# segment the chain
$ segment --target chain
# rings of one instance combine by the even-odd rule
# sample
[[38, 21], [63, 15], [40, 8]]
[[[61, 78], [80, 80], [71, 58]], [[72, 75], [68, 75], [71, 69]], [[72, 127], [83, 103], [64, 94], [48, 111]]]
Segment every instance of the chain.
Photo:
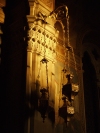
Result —
[[46, 55], [46, 49], [45, 42], [46, 44], [45, 33], [46, 35], [45, 28], [45, 19], [44, 22], [44, 59]]
[[67, 41], [69, 49], [68, 50], [68, 68], [70, 73], [70, 68], [69, 64], [70, 58], [70, 49], [72, 52], [73, 58], [75, 65], [75, 69], [77, 73], [77, 67], [75, 58], [74, 49], [75, 48], [71, 47], [69, 39], [69, 15], [67, 18], [67, 34], [68, 40]]
[[72, 52], [75, 65], [75, 69], [77, 73], [77, 67], [75, 58], [74, 49], [72, 47]]
[[70, 62], [69, 64], [70, 60], [69, 57], [70, 59], [70, 55], [69, 50], [67, 51], [68, 55], [68, 60], [67, 58], [68, 62], [68, 70], [70, 73]]
[[67, 40], [68, 46], [70, 46], [69, 35], [69, 15], [67, 18]]
[[37, 77], [39, 80], [40, 76], [41, 67], [41, 63], [40, 61], [40, 65], [39, 72]]
[[66, 69], [66, 55], [67, 57], [66, 52], [65, 39], [65, 30], [63, 28], [63, 41], [64, 45], [63, 43], [64, 49], [65, 56], [64, 67], [64, 72]]
[[48, 97], [49, 99], [49, 91], [48, 78], [48, 67], [46, 62], [46, 73], [47, 85]]
[[46, 54], [46, 47], [45, 42], [46, 44], [45, 35], [46, 35], [45, 31], [45, 27], [46, 23], [45, 18], [43, 22], [44, 26], [44, 33], [43, 31], [44, 39], [44, 56], [42, 60], [40, 62], [44, 63], [42, 64], [46, 63], [46, 67], [45, 65], [46, 69], [46, 74], [47, 86], [48, 96], [49, 98], [49, 92], [48, 88], [49, 90], [48, 81], [48, 65], [47, 67], [48, 60], [45, 58]]
[[[69, 15], [67, 18], [67, 44], [69, 48], [70, 48], [69, 33]], [[70, 49], [68, 49], [67, 54], [68, 52], [68, 70], [70, 73], [70, 62], [69, 64], [70, 58], [69, 60], [70, 56], [70, 51], [69, 53]]]

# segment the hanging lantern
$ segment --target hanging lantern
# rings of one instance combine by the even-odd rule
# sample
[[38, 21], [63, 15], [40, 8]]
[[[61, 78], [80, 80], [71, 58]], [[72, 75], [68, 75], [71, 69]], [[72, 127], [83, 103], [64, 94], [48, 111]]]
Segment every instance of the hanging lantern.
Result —
[[46, 69], [47, 83], [47, 87], [45, 88], [40, 89], [41, 95], [40, 99], [39, 100], [39, 111], [41, 115], [41, 116], [43, 119], [43, 124], [46, 117], [46, 114], [48, 109], [49, 97], [48, 83], [48, 73], [47, 64], [48, 60], [44, 57], [40, 62], [44, 63], [42, 64], [46, 63]]
[[43, 123], [44, 121], [45, 120], [48, 107], [48, 93], [47, 89], [44, 88], [39, 91], [42, 93], [40, 98], [39, 101], [39, 110], [41, 114], [42, 119], [43, 117]]
[[67, 106], [67, 113], [71, 115], [75, 114], [74, 113], [74, 107], [72, 106]]
[[[48, 61], [45, 57], [46, 56], [46, 52], [45, 41], [46, 43], [45, 36], [45, 24], [47, 24], [45, 20], [45, 18], [43, 18], [44, 30], [44, 44], [43, 42], [44, 46], [44, 58], [40, 61], [41, 63], [46, 64], [46, 74], [47, 78], [46, 81], [47, 79], [47, 84], [46, 88], [43, 88], [39, 91], [42, 93], [40, 98], [39, 101], [39, 110], [41, 114], [42, 119], [43, 117], [43, 123], [46, 117], [46, 114], [48, 109], [49, 97], [48, 83], [48, 72], [47, 65]], [[42, 15], [41, 12], [40, 15]], [[44, 17], [43, 15], [42, 17]]]
[[48, 60], [44, 57], [41, 61], [43, 64], [48, 62]]
[[67, 106], [67, 122], [69, 122], [71, 118], [74, 114], [75, 112], [74, 111], [74, 107], [72, 106]]
[[66, 77], [68, 80], [67, 84], [63, 85], [62, 92], [62, 94], [66, 96], [71, 103], [71, 98], [72, 86], [70, 79], [70, 74], [67, 74]]
[[[54, 11], [51, 14], [51, 15], [55, 13], [55, 17], [57, 20], [61, 20], [66, 19], [67, 23], [67, 42], [66, 44], [65, 41], [65, 27], [63, 30], [63, 43], [65, 44], [63, 44], [65, 51], [65, 56], [64, 69], [62, 71], [65, 76], [65, 73], [67, 73], [66, 77], [67, 79], [67, 83], [63, 85], [62, 90], [62, 94], [64, 97], [62, 99], [64, 102], [63, 106], [59, 108], [59, 116], [61, 116], [65, 121], [66, 122], [70, 121], [71, 116], [73, 116], [74, 112], [73, 101], [76, 94], [77, 96], [77, 93], [79, 89], [79, 87], [74, 85], [71, 81], [72, 77], [73, 79], [73, 74], [71, 74], [70, 69], [70, 53], [71, 51], [73, 55], [73, 59], [75, 64], [75, 70], [77, 70], [76, 65], [76, 63], [74, 53], [73, 47], [70, 45], [69, 32], [69, 21], [68, 8], [66, 6], [63, 6], [59, 7]], [[66, 64], [68, 68], [66, 71]], [[68, 56], [67, 54], [68, 52]], [[63, 26], [63, 23], [62, 24]], [[67, 44], [67, 47], [66, 45]], [[64, 83], [64, 80], [63, 81]]]
[[63, 106], [59, 108], [59, 116], [63, 118], [66, 124], [67, 123], [70, 121], [71, 116], [73, 116], [74, 112], [74, 107], [73, 107], [70, 105], [69, 104], [67, 99], [65, 95], [62, 99], [64, 103], [63, 102]]

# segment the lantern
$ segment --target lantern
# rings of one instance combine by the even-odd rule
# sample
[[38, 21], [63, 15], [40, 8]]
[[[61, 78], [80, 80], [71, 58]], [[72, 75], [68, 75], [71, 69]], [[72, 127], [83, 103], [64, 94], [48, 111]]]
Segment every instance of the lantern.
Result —
[[62, 92], [62, 94], [66, 96], [71, 103], [71, 98], [72, 86], [70, 79], [70, 74], [69, 74], [67, 75], [66, 76], [66, 77], [68, 80], [67, 84], [63, 85]]
[[45, 120], [48, 107], [48, 100], [47, 89], [44, 88], [39, 91], [42, 93], [40, 98], [39, 101], [39, 110], [41, 114], [42, 119], [43, 117], [43, 123], [44, 121]]

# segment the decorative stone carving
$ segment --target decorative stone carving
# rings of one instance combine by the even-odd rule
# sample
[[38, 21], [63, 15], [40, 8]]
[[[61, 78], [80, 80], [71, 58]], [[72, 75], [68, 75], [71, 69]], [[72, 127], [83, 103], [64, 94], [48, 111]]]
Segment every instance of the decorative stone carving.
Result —
[[29, 37], [28, 45], [28, 49], [33, 51], [34, 52], [38, 53], [39, 54], [44, 55], [44, 51], [45, 49], [45, 53], [48, 58], [53, 61], [54, 61], [55, 58], [56, 60], [56, 55], [55, 50], [56, 52], [56, 47], [57, 41], [55, 35], [52, 34], [47, 31], [41, 26], [38, 25], [38, 26], [33, 23], [34, 24], [30, 24], [29, 27], [30, 28], [28, 32], [28, 39]]
[[52, 9], [53, 11], [53, 5], [54, 7], [53, 3], [54, 5], [54, 0], [38, 0], [47, 6], [48, 7]]

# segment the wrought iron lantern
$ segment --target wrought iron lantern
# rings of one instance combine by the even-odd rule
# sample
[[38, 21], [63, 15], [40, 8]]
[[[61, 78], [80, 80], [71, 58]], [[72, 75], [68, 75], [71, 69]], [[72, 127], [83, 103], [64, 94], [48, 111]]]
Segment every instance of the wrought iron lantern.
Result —
[[[74, 113], [74, 108], [71, 103], [72, 98], [71, 100], [72, 93], [72, 89], [71, 76], [70, 75], [72, 74], [68, 74], [66, 75], [67, 81], [68, 82], [64, 85], [63, 85], [62, 89], [62, 93], [63, 97], [62, 99], [64, 102], [63, 106], [60, 108], [59, 109], [59, 114], [63, 119], [64, 117], [64, 119], [66, 123], [69, 122], [71, 117]], [[64, 70], [63, 72], [65, 72]]]
[[[73, 105], [73, 103], [75, 95], [77, 95], [77, 94], [79, 90], [79, 86], [75, 84], [74, 85], [71, 81], [73, 77], [73, 75], [71, 74], [69, 62], [70, 62], [70, 52], [72, 52], [73, 56], [73, 60], [75, 61], [74, 53], [73, 49], [70, 44], [69, 39], [69, 21], [68, 10], [66, 6], [62, 6], [62, 7], [57, 9], [55, 13], [57, 14], [57, 19], [60, 20], [66, 19], [67, 21], [67, 45], [66, 47], [65, 38], [65, 30], [63, 30], [63, 38], [64, 36], [63, 40], [64, 44], [63, 43], [65, 50], [65, 63], [64, 63], [65, 65], [63, 71], [62, 69], [64, 76], [67, 72], [66, 79], [67, 77], [67, 83], [63, 85], [62, 89], [62, 93], [63, 97], [62, 99], [64, 102], [62, 106], [62, 107], [59, 108], [59, 116], [60, 116], [64, 119], [66, 123], [70, 121], [71, 116], [73, 116], [75, 111]], [[66, 64], [68, 65], [68, 69], [66, 71], [65, 67], [66, 69]], [[76, 69], [76, 61], [75, 63], [75, 71]], [[66, 55], [68, 52], [68, 56]]]
[[39, 100], [39, 111], [41, 115], [41, 116], [43, 119], [43, 124], [46, 117], [46, 114], [48, 109], [49, 103], [48, 105], [49, 101], [49, 96], [48, 83], [48, 72], [47, 65], [48, 61], [45, 57], [39, 62], [42, 62], [44, 64], [45, 62], [46, 66], [46, 70], [47, 80], [47, 88], [44, 88], [40, 89], [41, 95], [40, 99]]
[[40, 98], [39, 101], [39, 110], [41, 114], [42, 119], [43, 117], [43, 123], [44, 121], [45, 120], [48, 107], [48, 93], [47, 89], [44, 88], [39, 91], [42, 93]]
[[66, 96], [63, 96], [62, 98], [63, 102], [63, 106], [59, 108], [59, 116], [63, 118], [66, 124], [67, 127], [67, 124], [70, 120], [71, 116], [75, 115], [74, 114], [74, 108], [69, 102]]
[[71, 81], [70, 76], [70, 74], [67, 74], [66, 77], [68, 80], [67, 84], [63, 85], [62, 92], [62, 94], [66, 96], [71, 103], [71, 95], [72, 89], [72, 85], [70, 79]]
[[39, 111], [41, 115], [41, 116], [43, 119], [43, 124], [45, 119], [46, 118], [46, 114], [48, 109], [49, 103], [48, 105], [49, 101], [49, 92], [48, 87], [49, 89], [48, 84], [48, 71], [47, 66], [48, 60], [45, 58], [46, 54], [45, 56], [46, 52], [46, 50], [45, 41], [46, 43], [45, 38], [45, 24], [47, 24], [46, 20], [45, 22], [46, 16], [42, 16], [44, 15], [39, 12], [39, 14], [38, 14], [40, 17], [39, 21], [40, 19], [44, 25], [44, 44], [43, 42], [44, 48], [44, 58], [40, 61], [42, 64], [46, 64], [46, 72], [47, 80], [46, 78], [47, 82], [47, 87], [45, 88], [40, 89], [41, 95], [40, 99], [39, 100]]
[[[75, 84], [72, 83], [71, 80], [73, 76], [74, 75], [68, 74], [66, 75], [67, 81], [67, 82], [64, 86], [63, 84], [62, 91], [62, 95], [64, 95], [62, 99], [64, 102], [63, 106], [60, 108], [59, 109], [59, 114], [63, 119], [64, 117], [65, 122], [68, 123], [73, 115], [74, 115], [75, 111], [73, 106], [72, 103], [74, 101], [74, 97], [78, 94], [79, 89], [79, 85]], [[66, 70], [62, 71], [65, 72], [65, 71]]]
[[75, 111], [73, 106], [71, 105], [70, 107], [68, 104], [67, 109], [67, 121], [68, 123], [73, 115], [74, 115]]
[[[71, 103], [77, 93], [79, 89], [79, 87], [74, 85], [74, 84], [71, 83], [71, 80], [72, 76], [70, 73], [66, 75], [67, 81], [68, 81], [64, 86], [63, 84], [62, 91], [63, 99], [62, 97], [63, 102], [64, 102], [62, 107], [60, 108], [59, 109], [59, 116], [63, 117], [66, 123], [70, 120], [70, 118], [74, 113], [74, 108]], [[63, 40], [64, 44], [65, 52], [65, 59], [67, 58], [66, 53], [68, 52], [68, 56], [70, 51], [74, 52], [73, 51], [73, 49], [70, 45], [69, 40], [69, 22], [68, 9], [66, 5], [64, 5], [57, 8], [57, 9], [52, 12], [51, 12], [49, 16], [45, 16], [40, 13], [39, 14], [40, 18], [37, 20], [44, 20], [42, 21], [44, 24], [44, 34], [45, 32], [45, 24], [47, 24], [46, 22], [46, 18], [49, 17], [54, 17], [56, 20], [61, 22], [62, 21], [65, 19], [67, 20], [67, 42], [68, 40], [67, 45], [66, 47], [65, 43], [65, 29], [63, 30], [64, 36], [63, 34], [64, 38], [63, 37], [64, 41]], [[39, 100], [39, 110], [41, 114], [42, 119], [43, 117], [43, 122], [44, 122], [48, 108], [49, 104], [49, 97], [48, 80], [48, 72], [47, 65], [48, 61], [45, 57], [46, 52], [45, 37], [45, 33], [44, 35], [44, 58], [40, 61], [44, 64], [45, 62], [46, 66], [47, 83], [47, 88], [43, 88], [40, 90], [41, 94], [41, 96]], [[68, 71], [65, 69], [63, 69], [63, 72], [65, 73]], [[69, 56], [68, 57], [68, 61], [67, 63], [70, 63], [69, 62]], [[66, 63], [65, 61], [65, 66], [66, 64]], [[75, 57], [74, 60], [75, 62]], [[69, 64], [68, 65], [69, 68]], [[64, 67], [66, 68], [66, 66]], [[76, 66], [76, 63], [75, 64]]]

